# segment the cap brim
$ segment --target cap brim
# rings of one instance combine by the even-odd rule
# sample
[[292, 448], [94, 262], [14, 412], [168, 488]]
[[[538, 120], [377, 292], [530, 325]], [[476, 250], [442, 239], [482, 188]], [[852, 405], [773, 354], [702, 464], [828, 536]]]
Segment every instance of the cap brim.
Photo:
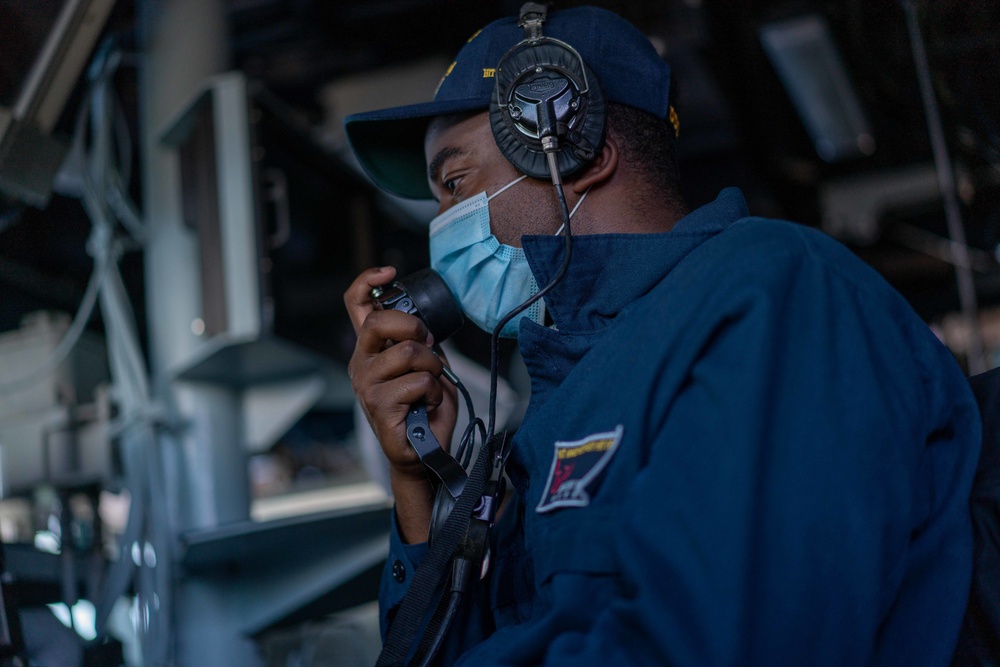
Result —
[[418, 199], [433, 199], [428, 183], [424, 150], [424, 139], [427, 127], [434, 117], [488, 108], [488, 101], [478, 98], [471, 99], [435, 101], [350, 115], [344, 121], [345, 134], [362, 167], [375, 184], [387, 191], [405, 198]]

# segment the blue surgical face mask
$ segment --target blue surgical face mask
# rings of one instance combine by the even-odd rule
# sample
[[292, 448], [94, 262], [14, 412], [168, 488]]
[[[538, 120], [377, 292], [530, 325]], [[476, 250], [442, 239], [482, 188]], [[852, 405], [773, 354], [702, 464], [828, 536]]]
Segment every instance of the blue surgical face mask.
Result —
[[[490, 230], [489, 201], [525, 178], [521, 176], [488, 197], [485, 191], [453, 207], [432, 220], [429, 229], [431, 265], [443, 278], [458, 299], [467, 317], [483, 330], [491, 333], [504, 316], [536, 294], [540, 290], [530, 270], [523, 249], [501, 244]], [[516, 337], [521, 319], [525, 317], [541, 325], [544, 315], [544, 304], [539, 300], [506, 323], [499, 335], [506, 337]]]

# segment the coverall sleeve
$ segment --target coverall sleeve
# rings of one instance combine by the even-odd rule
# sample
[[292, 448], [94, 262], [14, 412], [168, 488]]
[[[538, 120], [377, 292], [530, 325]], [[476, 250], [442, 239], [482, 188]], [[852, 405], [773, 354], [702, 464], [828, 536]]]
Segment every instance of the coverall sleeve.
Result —
[[[429, 550], [429, 543], [405, 544], [401, 537], [396, 520], [395, 512], [393, 512], [390, 533], [389, 553], [382, 571], [379, 595], [379, 614], [381, 638], [383, 643], [398, 609], [409, 589], [413, 576]], [[435, 662], [439, 665], [452, 664], [469, 648], [484, 640], [493, 629], [487, 590], [481, 586], [476, 586], [471, 599], [467, 601], [462, 618], [456, 625], [456, 630], [450, 633]], [[491, 536], [493, 541], [492, 550], [497, 551], [497, 540], [510, 540], [510, 522], [500, 519]]]
[[384, 642], [389, 627], [390, 617], [401, 602], [409, 588], [412, 577], [427, 551], [428, 547], [427, 543], [407, 544], [403, 542], [398, 529], [396, 516], [394, 511], [391, 518], [389, 553], [384, 566], [380, 582], [379, 603], [381, 636]]
[[[537, 647], [533, 664], [575, 667], [617, 665], [790, 665], [947, 664], [953, 651], [971, 576], [971, 537], [967, 498], [978, 452], [978, 414], [962, 374], [941, 344], [912, 325], [917, 317], [887, 289], [875, 294], [828, 267], [811, 267], [806, 260], [791, 280], [787, 267], [757, 265], [753, 281], [719, 283], [709, 296], [717, 301], [689, 326], [701, 347], [681, 388], [654, 387], [643, 438], [649, 441], [649, 460], [630, 487], [614, 539], [619, 593], [612, 603], [594, 611], [588, 628], [577, 623], [587, 581], [571, 573], [556, 574], [550, 585], [554, 614], [545, 646]], [[476, 652], [476, 664], [523, 664], [530, 651], [511, 634], [487, 651]]]

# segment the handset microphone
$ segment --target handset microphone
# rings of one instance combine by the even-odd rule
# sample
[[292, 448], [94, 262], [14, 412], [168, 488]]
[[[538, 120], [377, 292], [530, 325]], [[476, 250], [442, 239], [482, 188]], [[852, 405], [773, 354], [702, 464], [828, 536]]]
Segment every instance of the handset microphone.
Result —
[[398, 310], [415, 315], [423, 321], [433, 336], [435, 341], [439, 343], [451, 336], [463, 326], [465, 318], [460, 307], [450, 289], [438, 273], [432, 269], [426, 268], [396, 280], [391, 284], [373, 288], [371, 294], [375, 307], [384, 310]]
[[[435, 347], [460, 329], [465, 319], [459, 304], [440, 275], [432, 269], [426, 268], [394, 281], [390, 284], [373, 288], [371, 294], [374, 307], [381, 310], [395, 310], [418, 316], [425, 324], [435, 340]], [[465, 469], [454, 456], [442, 447], [430, 428], [426, 407], [422, 402], [411, 406], [406, 419], [407, 439], [425, 467], [432, 475], [432, 481], [437, 487], [431, 530], [432, 537], [445, 519], [464, 489], [468, 477]], [[445, 365], [442, 374], [464, 394], [472, 418], [472, 402], [457, 376]]]

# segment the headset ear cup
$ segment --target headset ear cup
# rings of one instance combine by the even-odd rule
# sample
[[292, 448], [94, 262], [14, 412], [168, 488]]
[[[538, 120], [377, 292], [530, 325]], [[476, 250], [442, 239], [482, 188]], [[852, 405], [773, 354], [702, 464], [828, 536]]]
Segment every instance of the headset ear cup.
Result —
[[[559, 119], [566, 136], [560, 136], [560, 148], [557, 154], [557, 165], [562, 177], [571, 176], [583, 169], [603, 147], [605, 132], [606, 115], [604, 101], [596, 75], [573, 51], [555, 42], [543, 42], [516, 50], [503, 59], [496, 69], [496, 82], [490, 106], [490, 121], [495, 140], [503, 155], [520, 171], [534, 178], [548, 180], [551, 176], [540, 140], [525, 131], [510, 114], [515, 89], [545, 79], [565, 79], [573, 89], [578, 108]], [[501, 107], [501, 101], [508, 105]]]

